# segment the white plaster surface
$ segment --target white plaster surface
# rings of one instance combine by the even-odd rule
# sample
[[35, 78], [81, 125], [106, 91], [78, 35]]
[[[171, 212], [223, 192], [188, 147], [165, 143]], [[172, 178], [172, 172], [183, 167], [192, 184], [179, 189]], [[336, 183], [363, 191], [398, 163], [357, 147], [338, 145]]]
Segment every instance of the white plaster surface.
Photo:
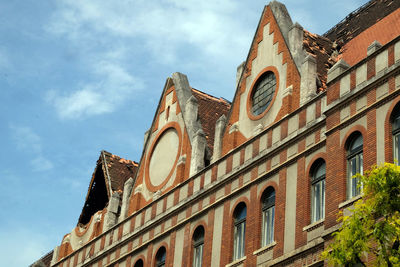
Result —
[[231, 184], [231, 191], [233, 191], [237, 189], [239, 185], [239, 179], [237, 178], [238, 179], [234, 179]]
[[150, 207], [146, 209], [145, 212], [145, 218], [144, 223], [148, 222], [151, 218], [151, 212], [152, 208]]
[[149, 174], [150, 180], [153, 186], [158, 186], [163, 183], [172, 169], [177, 155], [178, 155], [179, 139], [178, 135], [175, 129], [169, 129], [161, 136], [156, 145], [153, 152], [152, 156], [150, 160], [149, 170]]
[[185, 219], [186, 217], [186, 211], [185, 210], [183, 211], [178, 214], [177, 221], [179, 222]]
[[[247, 138], [251, 137], [253, 133], [253, 129], [260, 124], [264, 127], [270, 125], [275, 119], [282, 105], [282, 100], [283, 94], [287, 86], [286, 84], [287, 64], [282, 65], [282, 53], [278, 53], [278, 43], [273, 44], [273, 37], [274, 33], [269, 34], [269, 24], [266, 24], [263, 30], [263, 40], [258, 45], [258, 50], [257, 57], [252, 62], [252, 69], [251, 74], [248, 78], [247, 76], [245, 93], [240, 96], [239, 127], [240, 132]], [[248, 118], [247, 111], [247, 98], [251, 88], [250, 88], [259, 73], [265, 68], [271, 66], [276, 67], [279, 73], [279, 88], [276, 88], [276, 97], [274, 102], [265, 116], [259, 120], [253, 121]]]
[[267, 145], [267, 134], [263, 134], [260, 138], [260, 140], [259, 151], [261, 152], [266, 149]]
[[385, 83], [377, 87], [376, 94], [376, 96], [377, 100], [378, 100], [388, 94], [389, 90], [389, 86], [388, 82]]
[[184, 230], [183, 228], [179, 230], [178, 230], [176, 234], [175, 244], [174, 261], [174, 265], [172, 266], [181, 266], [182, 260], [183, 246], [184, 234]]
[[350, 107], [348, 106], [343, 107], [340, 111], [340, 117], [341, 121], [345, 120], [346, 119], [350, 116]]
[[295, 131], [298, 130], [299, 121], [298, 114], [297, 114], [293, 116], [289, 119], [288, 126], [288, 133], [289, 135]]
[[322, 223], [322, 225], [311, 231], [307, 232], [307, 241], [309, 242], [315, 239], [316, 238], [320, 237], [324, 231], [324, 226]]
[[395, 86], [396, 90], [400, 89], [400, 75], [397, 75], [395, 79]]
[[271, 260], [273, 257], [273, 249], [270, 250], [266, 252], [261, 254], [262, 255], [257, 256], [257, 265], [263, 266], [265, 266], [260, 264], [262, 264], [269, 260]]
[[216, 194], [216, 198], [217, 200], [223, 197], [224, 195], [224, 193], [225, 189], [223, 188], [219, 188], [221, 189], [217, 190]]
[[376, 66], [375, 71], [376, 69], [376, 74], [377, 74], [381, 71], [388, 67], [388, 51], [387, 49], [383, 51], [376, 56], [376, 60], [375, 62]]
[[166, 230], [170, 228], [171, 227], [171, 223], [172, 223], [171, 219], [169, 219], [165, 221], [164, 229]]
[[311, 104], [307, 107], [306, 112], [306, 123], [308, 124], [314, 121], [316, 116], [316, 104], [315, 102]]
[[357, 99], [356, 104], [356, 110], [357, 112], [363, 109], [367, 106], [367, 96], [365, 95]]
[[233, 156], [233, 164], [232, 168], [234, 169], [239, 166], [240, 162], [240, 151], [236, 152]]
[[250, 182], [251, 178], [251, 172], [246, 172], [243, 176], [243, 184], [248, 184], [246, 183]]
[[259, 176], [266, 172], [266, 162], [262, 162], [262, 163], [258, 165], [258, 174]]
[[377, 145], [376, 149], [377, 153], [377, 164], [383, 163], [385, 160], [385, 155], [384, 157], [385, 151], [385, 130], [384, 132], [385, 127], [384, 127], [387, 114], [389, 108], [391, 104], [391, 102], [389, 102], [384, 105], [380, 107], [376, 110], [376, 136], [377, 140], [376, 145]]
[[366, 63], [357, 68], [356, 73], [356, 86], [357, 86], [363, 82], [366, 81], [367, 77], [367, 67]]
[[396, 43], [394, 47], [395, 57], [395, 62], [400, 61], [400, 41]]
[[218, 165], [217, 176], [219, 178], [226, 174], [226, 160], [221, 161]]
[[129, 220], [123, 223], [123, 231], [122, 235], [124, 236], [129, 233], [131, 224], [131, 220]]
[[281, 128], [282, 127], [278, 126], [274, 128], [272, 132], [272, 144], [275, 144], [280, 141], [280, 138]]
[[186, 185], [182, 186], [179, 192], [179, 201], [182, 201], [187, 198], [188, 192], [188, 184], [184, 184]]
[[[215, 220], [214, 221], [213, 234], [212, 251], [211, 262], [211, 266], [215, 266], [216, 267], [220, 266], [220, 258], [221, 250], [220, 252], [221, 246], [221, 241], [223, 234], [222, 228], [223, 226], [223, 220], [221, 219], [217, 219]], [[223, 206], [218, 206], [215, 210], [215, 218], [223, 218]]]
[[284, 240], [284, 253], [290, 252], [290, 251], [294, 250], [295, 246], [295, 237], [296, 215], [296, 200], [297, 178], [297, 163], [292, 165], [287, 168], [286, 191], [285, 215]]
[[308, 147], [314, 144], [315, 140], [315, 133], [313, 133], [309, 134], [306, 138], [306, 147]]
[[321, 128], [320, 135], [320, 140], [322, 140], [326, 139], [326, 134], [325, 136], [326, 130], [326, 126], [324, 126]]
[[245, 162], [246, 162], [252, 158], [253, 144], [251, 143], [245, 147], [245, 159], [244, 157]]
[[272, 168], [277, 166], [279, 164], [280, 160], [279, 154], [277, 155], [276, 155], [272, 158], [271, 162], [271, 166]]
[[340, 83], [340, 97], [344, 95], [350, 91], [350, 73], [341, 78]]
[[212, 171], [210, 168], [209, 170], [207, 170], [205, 174], [204, 185], [205, 186], [211, 183], [211, 179]]
[[141, 219], [143, 215], [143, 212], [141, 212], [137, 214], [135, 218], [135, 229], [136, 229], [140, 227]]
[[200, 190], [200, 188], [201, 176], [197, 176], [194, 180], [193, 191], [194, 193]]
[[297, 154], [298, 144], [296, 143], [294, 144], [288, 148], [287, 157], [289, 158]]
[[167, 198], [167, 200], [166, 209], [169, 209], [173, 206], [174, 194], [169, 194]]

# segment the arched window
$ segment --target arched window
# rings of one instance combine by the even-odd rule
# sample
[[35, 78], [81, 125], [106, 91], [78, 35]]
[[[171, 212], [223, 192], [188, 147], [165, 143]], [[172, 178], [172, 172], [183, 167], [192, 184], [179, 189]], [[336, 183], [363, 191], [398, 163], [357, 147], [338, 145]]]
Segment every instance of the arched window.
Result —
[[165, 267], [166, 257], [166, 250], [163, 246], [159, 248], [156, 255], [155, 267]]
[[400, 157], [400, 105], [397, 105], [391, 116], [392, 129], [393, 141], [393, 156], [394, 162], [398, 165], [400, 165], [399, 160], [400, 160], [399, 155]]
[[263, 192], [262, 201], [262, 231], [261, 246], [265, 246], [272, 243], [274, 239], [274, 228], [275, 206], [275, 191], [272, 187], [268, 187], [264, 193]]
[[358, 173], [363, 174], [363, 136], [358, 132], [351, 136], [347, 151], [348, 172], [347, 185], [348, 185], [347, 190], [348, 200], [360, 194], [362, 189], [358, 185], [360, 179], [352, 177]]
[[246, 217], [247, 211], [246, 205], [242, 202], [237, 205], [237, 206], [234, 212], [234, 239], [233, 256], [233, 260], [236, 260], [241, 258], [244, 256], [245, 240]]
[[313, 165], [315, 165], [312, 170], [311, 183], [311, 223], [316, 222], [324, 218], [325, 212], [325, 187], [326, 165], [323, 160], [319, 160]]
[[197, 227], [193, 235], [193, 267], [201, 267], [202, 265], [203, 254], [204, 244], [204, 230], [203, 226], [198, 226], [200, 227]]
[[143, 261], [144, 260], [140, 259], [137, 261], [136, 262], [134, 266], [135, 267], [143, 267], [144, 265]]

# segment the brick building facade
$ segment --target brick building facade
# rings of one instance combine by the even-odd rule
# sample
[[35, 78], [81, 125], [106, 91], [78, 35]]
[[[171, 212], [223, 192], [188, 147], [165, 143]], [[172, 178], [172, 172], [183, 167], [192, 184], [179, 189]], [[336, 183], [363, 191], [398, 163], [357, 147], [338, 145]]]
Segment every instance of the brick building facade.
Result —
[[358, 9], [322, 36], [310, 33], [292, 21], [284, 5], [273, 0], [264, 9], [246, 60], [238, 67], [236, 92], [232, 103], [191, 88], [187, 76], [176, 72], [166, 81], [152, 125], [146, 134], [142, 156], [138, 163], [120, 158], [105, 151], [101, 153], [91, 180], [84, 207], [77, 226], [53, 251], [51, 266], [285, 266], [324, 266], [319, 255], [338, 226], [336, 219], [340, 210], [346, 211], [360, 196], [355, 180], [348, 178], [354, 173], [366, 171], [374, 164], [394, 161], [398, 156], [400, 141], [397, 124], [400, 114], [400, 1], [373, 0]]

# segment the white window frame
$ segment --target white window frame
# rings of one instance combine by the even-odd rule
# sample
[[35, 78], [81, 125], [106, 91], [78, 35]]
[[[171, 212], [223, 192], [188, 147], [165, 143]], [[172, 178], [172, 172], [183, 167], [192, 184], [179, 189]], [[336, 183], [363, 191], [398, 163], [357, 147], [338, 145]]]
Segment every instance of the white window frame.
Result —
[[275, 208], [275, 192], [273, 188], [271, 192], [267, 192], [265, 196], [263, 197], [262, 206], [262, 226], [261, 247], [266, 246], [273, 243], [274, 241], [274, 230]]
[[324, 219], [325, 215], [325, 185], [326, 171], [326, 167], [325, 162], [319, 163], [312, 176], [311, 183], [311, 223], [313, 223]]
[[[202, 228], [202, 229], [197, 228], [194, 233], [193, 238], [193, 262], [192, 267], [201, 267], [202, 265], [203, 256], [204, 246], [204, 229], [202, 226], [198, 226]], [[197, 231], [201, 231], [201, 237], [200, 235], [197, 239], [196, 237], [196, 233]]]
[[397, 107], [395, 111], [393, 113], [391, 121], [392, 125], [393, 146], [393, 158], [394, 162], [396, 165], [400, 165], [400, 157], [399, 159], [400, 153], [400, 107]]
[[[359, 174], [363, 175], [363, 138], [361, 134], [357, 135], [358, 136], [353, 136], [349, 146], [347, 160], [347, 199], [351, 199], [361, 194], [362, 186], [358, 186], [359, 178], [353, 178], [354, 175]], [[361, 138], [362, 144], [354, 148], [354, 142], [359, 138]]]
[[[245, 247], [245, 232], [246, 224], [247, 208], [245, 204], [244, 203], [242, 207], [237, 207], [235, 211], [234, 226], [234, 235], [233, 256], [233, 260], [237, 260], [243, 257], [244, 257]], [[236, 218], [241, 214], [240, 209], [244, 209], [245, 215], [240, 218]]]

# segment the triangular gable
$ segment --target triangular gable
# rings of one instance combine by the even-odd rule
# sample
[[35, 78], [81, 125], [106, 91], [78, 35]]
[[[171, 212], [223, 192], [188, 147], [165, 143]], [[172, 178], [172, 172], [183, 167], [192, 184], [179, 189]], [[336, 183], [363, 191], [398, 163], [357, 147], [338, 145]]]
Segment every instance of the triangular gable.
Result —
[[215, 122], [220, 116], [228, 112], [230, 105], [227, 101], [213, 97], [191, 87], [186, 76], [180, 73], [174, 73], [166, 82], [150, 129], [146, 134], [144, 146], [139, 168], [130, 202], [129, 213], [138, 209], [153, 199], [166, 192], [178, 184], [185, 180], [208, 164], [211, 158], [214, 139]]
[[[269, 5], [265, 7], [261, 17], [247, 58], [242, 67], [238, 69], [240, 75], [231, 110], [228, 117], [223, 139], [223, 149], [222, 154], [225, 154], [251, 137], [256, 133], [282, 118], [300, 106], [300, 98], [301, 70], [303, 61], [307, 54], [303, 49], [303, 29], [298, 23], [293, 24], [287, 11], [284, 5], [276, 1], [272, 1]], [[277, 87], [270, 105], [262, 116], [256, 116], [251, 113], [251, 98], [252, 90], [260, 77], [267, 72], [273, 72], [277, 81]]]
[[98, 211], [103, 210], [106, 206], [113, 192], [117, 192], [122, 193], [124, 184], [129, 178], [135, 176], [138, 164], [130, 160], [123, 159], [106, 151], [102, 151], [96, 165], [94, 172], [93, 172], [88, 191], [82, 211], [78, 221], [78, 224], [84, 225], [88, 223], [93, 215]]

